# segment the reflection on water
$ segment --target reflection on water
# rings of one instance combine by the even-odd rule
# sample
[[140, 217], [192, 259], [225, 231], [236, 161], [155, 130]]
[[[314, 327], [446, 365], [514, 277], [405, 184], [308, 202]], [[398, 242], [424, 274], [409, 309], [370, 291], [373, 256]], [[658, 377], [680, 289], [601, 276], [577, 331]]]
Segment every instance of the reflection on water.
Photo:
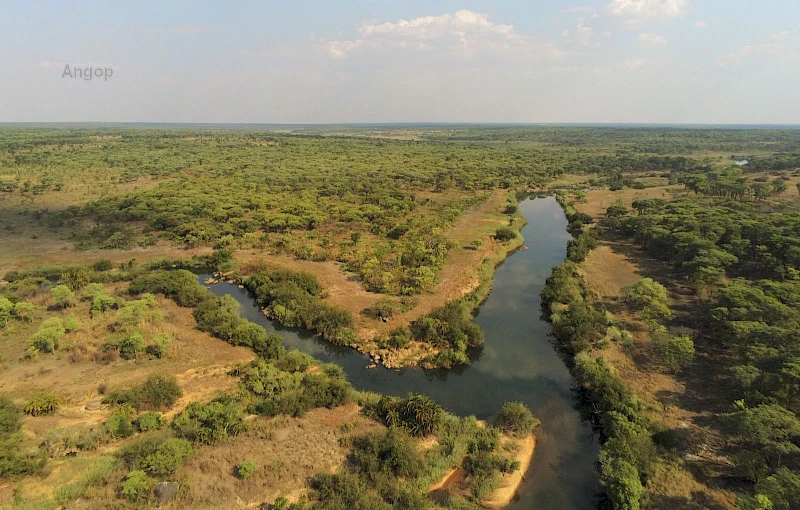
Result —
[[594, 465], [599, 445], [589, 425], [580, 418], [569, 372], [551, 344], [549, 324], [540, 319], [540, 292], [552, 267], [563, 262], [570, 236], [565, 230], [567, 222], [555, 198], [547, 197], [520, 202], [520, 211], [529, 220], [522, 232], [530, 249], [514, 253], [496, 270], [492, 293], [480, 309], [475, 319], [485, 332], [486, 342], [480, 351], [472, 354], [472, 364], [449, 370], [408, 369], [400, 371], [382, 368], [366, 369], [370, 358], [349, 348], [329, 344], [304, 331], [282, 327], [267, 320], [245, 290], [223, 283], [211, 286], [211, 290], [217, 295], [230, 294], [241, 303], [243, 316], [282, 335], [287, 346], [297, 348], [327, 362], [334, 362], [342, 366], [357, 389], [402, 396], [412, 391], [427, 394], [448, 410], [461, 416], [474, 415], [480, 419], [491, 418], [506, 400], [524, 401], [543, 423], [537, 434], [537, 448], [518, 500], [507, 508], [513, 509], [562, 510], [596, 508], [598, 485]]

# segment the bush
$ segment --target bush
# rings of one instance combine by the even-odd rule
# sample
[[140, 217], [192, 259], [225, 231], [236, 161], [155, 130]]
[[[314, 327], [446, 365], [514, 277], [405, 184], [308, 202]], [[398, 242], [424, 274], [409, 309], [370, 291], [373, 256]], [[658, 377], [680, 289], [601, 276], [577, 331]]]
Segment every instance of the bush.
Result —
[[13, 309], [13, 303], [8, 299], [4, 296], [0, 296], [0, 329], [5, 327], [11, 318], [11, 313]]
[[101, 259], [93, 264], [92, 267], [93, 270], [99, 272], [103, 272], [111, 270], [113, 268], [113, 264], [111, 260], [105, 259]]
[[53, 393], [41, 392], [34, 395], [26, 404], [23, 410], [27, 414], [32, 416], [47, 415], [54, 414], [63, 403], [63, 400], [57, 395]]
[[134, 503], [143, 498], [148, 494], [152, 487], [152, 483], [145, 472], [141, 470], [135, 470], [127, 474], [121, 488], [121, 495], [130, 502]]
[[110, 393], [103, 401], [107, 403], [118, 404], [128, 403], [137, 409], [160, 410], [166, 409], [170, 407], [182, 396], [182, 392], [174, 376], [150, 375], [144, 382], [127, 390], [120, 390]]
[[70, 288], [65, 285], [59, 285], [51, 288], [51, 293], [55, 306], [62, 309], [71, 306], [74, 298], [74, 293]]
[[495, 419], [495, 425], [505, 432], [509, 432], [515, 435], [521, 436], [525, 436], [531, 433], [539, 424], [539, 420], [535, 418], [527, 406], [521, 402], [507, 402], [502, 407]]
[[237, 477], [243, 480], [248, 478], [256, 471], [257, 467], [255, 463], [251, 460], [246, 460], [235, 466], [235, 472]]
[[145, 352], [149, 355], [155, 358], [161, 358], [165, 356], [172, 342], [172, 340], [168, 334], [160, 333], [153, 337], [149, 345], [146, 346]]
[[664, 361], [669, 370], [676, 372], [691, 365], [694, 361], [695, 349], [693, 340], [688, 336], [676, 336], [671, 339], [664, 345], [663, 350]]
[[12, 401], [4, 396], [0, 396], [0, 436], [17, 432], [21, 427], [21, 420], [20, 411]]
[[178, 415], [173, 422], [173, 428], [178, 436], [196, 443], [213, 443], [231, 436], [236, 435], [244, 429], [244, 411], [238, 402], [217, 399], [208, 404], [193, 402], [188, 405], [185, 411]]
[[104, 427], [109, 436], [114, 439], [126, 438], [131, 436], [135, 432], [135, 428], [131, 422], [130, 418], [123, 414], [112, 414], [105, 422]]
[[143, 469], [154, 476], [165, 476], [173, 474], [181, 467], [186, 460], [195, 453], [190, 442], [184, 439], [176, 438], [172, 438], [167, 440], [162, 444], [152, 453], [146, 457], [142, 463]]
[[501, 227], [496, 230], [493, 236], [497, 241], [502, 242], [506, 242], [516, 238], [518, 234], [514, 230], [508, 227]]
[[155, 412], [145, 412], [138, 416], [135, 423], [140, 432], [145, 432], [159, 430], [165, 425], [165, 421], [161, 413]]
[[125, 464], [130, 469], [137, 468], [149, 456], [154, 453], [166, 441], [172, 436], [170, 430], [161, 430], [161, 431], [145, 433], [127, 442], [118, 450], [117, 455]]
[[31, 338], [31, 347], [41, 352], [49, 353], [54, 352], [59, 348], [60, 342], [67, 333], [62, 320], [57, 317], [53, 317], [44, 321], [37, 332]]
[[437, 432], [442, 422], [444, 415], [443, 409], [427, 396], [410, 393], [406, 399], [399, 399], [395, 397], [381, 397], [377, 404], [371, 409], [371, 413], [388, 427], [400, 426], [409, 431], [414, 436], [426, 436]]
[[356, 471], [372, 482], [378, 482], [383, 474], [396, 478], [400, 477], [412, 479], [420, 475], [424, 466], [423, 461], [408, 433], [401, 429], [391, 428], [383, 433], [374, 433], [355, 438], [350, 456], [350, 461]]

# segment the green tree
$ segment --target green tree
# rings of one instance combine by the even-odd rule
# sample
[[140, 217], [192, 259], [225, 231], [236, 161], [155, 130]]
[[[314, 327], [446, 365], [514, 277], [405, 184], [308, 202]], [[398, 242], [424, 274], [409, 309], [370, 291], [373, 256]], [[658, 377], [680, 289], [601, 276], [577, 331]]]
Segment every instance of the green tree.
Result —
[[539, 420], [535, 418], [529, 408], [523, 402], [506, 402], [502, 407], [495, 419], [495, 425], [505, 432], [509, 432], [519, 436], [525, 436], [531, 433], [539, 424]]
[[674, 373], [689, 366], [693, 363], [695, 355], [695, 348], [693, 340], [688, 336], [676, 336], [666, 342], [663, 348], [664, 361], [669, 370]]
[[659, 322], [671, 318], [671, 311], [668, 305], [669, 299], [668, 293], [665, 287], [661, 284], [650, 278], [643, 278], [627, 290], [625, 297], [626, 302], [641, 312], [642, 316], [645, 320]]
[[62, 309], [66, 308], [72, 305], [74, 297], [74, 293], [68, 286], [64, 285], [57, 285], [51, 289], [51, 293], [55, 306]]
[[641, 500], [644, 494], [644, 488], [639, 477], [638, 471], [632, 464], [618, 458], [614, 458], [601, 465], [601, 483], [605, 486], [607, 494], [612, 503], [615, 510], [639, 510], [641, 507]]

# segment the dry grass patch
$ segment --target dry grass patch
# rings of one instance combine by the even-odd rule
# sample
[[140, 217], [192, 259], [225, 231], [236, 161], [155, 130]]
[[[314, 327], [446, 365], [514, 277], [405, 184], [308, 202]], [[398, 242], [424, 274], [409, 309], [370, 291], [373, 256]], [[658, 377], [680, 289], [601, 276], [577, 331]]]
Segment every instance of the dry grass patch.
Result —
[[[341, 469], [349, 452], [339, 441], [342, 437], [361, 434], [382, 429], [381, 425], [361, 415], [359, 407], [353, 402], [334, 409], [315, 408], [301, 418], [276, 417], [271, 419], [259, 417], [250, 421], [248, 430], [223, 444], [202, 447], [178, 474], [188, 486], [190, 491], [177, 503], [179, 507], [204, 508], [229, 508], [256, 507], [261, 503], [274, 501], [280, 495], [295, 500], [305, 493], [308, 478], [320, 472], [336, 472]], [[246, 460], [252, 460], [257, 466], [256, 471], [244, 481], [234, 476], [234, 466]]]

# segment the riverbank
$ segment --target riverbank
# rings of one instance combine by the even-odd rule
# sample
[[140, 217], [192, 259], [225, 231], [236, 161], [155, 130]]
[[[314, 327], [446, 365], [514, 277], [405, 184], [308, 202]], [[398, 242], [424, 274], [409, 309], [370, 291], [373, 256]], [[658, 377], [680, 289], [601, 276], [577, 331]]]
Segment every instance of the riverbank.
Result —
[[[534, 432], [521, 440], [502, 435], [500, 443], [501, 448], [512, 442], [517, 442], [517, 448], [512, 458], [515, 462], [519, 462], [519, 470], [503, 475], [498, 487], [491, 492], [482, 502], [483, 506], [493, 509], [499, 509], [509, 505], [517, 494], [533, 459], [536, 445], [536, 437]], [[457, 487], [459, 483], [464, 482], [464, 469], [457, 467], [446, 472], [441, 479], [431, 485], [427, 493], [434, 493], [438, 491], [446, 491], [450, 488]]]
[[[520, 468], [512, 473], [504, 475], [500, 486], [491, 493], [484, 501], [484, 505], [490, 508], [495, 509], [503, 508], [512, 502], [524, 480], [534, 455], [536, 444], [536, 437], [534, 432], [519, 442], [519, 447], [513, 459], [520, 463]], [[506, 437], [501, 444], [505, 444], [512, 439]]]

